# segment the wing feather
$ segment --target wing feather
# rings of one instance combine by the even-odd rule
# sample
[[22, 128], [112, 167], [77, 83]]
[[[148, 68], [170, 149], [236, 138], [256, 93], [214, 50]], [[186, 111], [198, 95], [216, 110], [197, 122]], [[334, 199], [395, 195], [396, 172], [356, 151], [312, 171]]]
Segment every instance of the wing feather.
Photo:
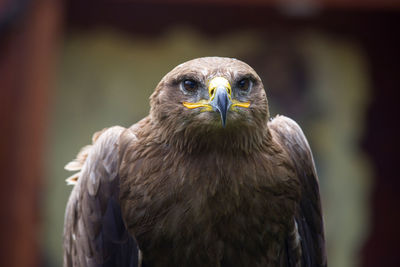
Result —
[[93, 145], [84, 147], [73, 162], [66, 165], [66, 170], [81, 171], [72, 176], [75, 185], [71, 193], [66, 209], [64, 231], [64, 266], [133, 266], [138, 267], [138, 248], [135, 240], [128, 233], [123, 221], [119, 201], [119, 184], [118, 167], [119, 161], [118, 156], [120, 135], [126, 129], [116, 126], [96, 133], [93, 138]]
[[[301, 129], [295, 121], [283, 116], [278, 116], [269, 123], [270, 128], [278, 137], [279, 141], [287, 152], [293, 163], [299, 180], [301, 185], [301, 198], [297, 208], [297, 212], [294, 219], [297, 224], [298, 233], [300, 237], [301, 249], [301, 266], [327, 266], [325, 247], [324, 231], [319, 189], [319, 185], [312, 153], [308, 143]], [[290, 255], [290, 249], [288, 253], [289, 262], [293, 262], [295, 255]]]

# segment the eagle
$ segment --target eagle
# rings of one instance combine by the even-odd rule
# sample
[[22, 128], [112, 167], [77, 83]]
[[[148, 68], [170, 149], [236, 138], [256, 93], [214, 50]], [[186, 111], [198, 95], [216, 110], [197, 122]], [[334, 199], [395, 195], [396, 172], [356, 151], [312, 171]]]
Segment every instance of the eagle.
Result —
[[94, 134], [92, 144], [81, 149], [75, 160], [66, 165], [66, 170], [79, 171], [68, 178], [67, 182], [74, 185], [66, 207], [64, 230], [64, 266], [129, 266], [142, 267], [175, 266], [221, 266], [326, 266], [325, 241], [318, 180], [311, 150], [302, 130], [295, 121], [284, 116], [270, 117], [266, 93], [261, 79], [249, 65], [237, 59], [220, 57], [205, 57], [191, 60], [179, 65], [162, 78], [150, 98], [150, 111], [148, 116], [128, 128], [117, 126], [107, 128]]

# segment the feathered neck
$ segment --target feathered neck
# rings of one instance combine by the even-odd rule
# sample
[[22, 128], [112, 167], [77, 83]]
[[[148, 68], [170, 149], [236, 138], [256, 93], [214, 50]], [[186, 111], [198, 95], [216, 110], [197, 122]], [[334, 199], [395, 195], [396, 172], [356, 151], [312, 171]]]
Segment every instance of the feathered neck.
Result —
[[162, 143], [173, 146], [180, 151], [191, 153], [209, 152], [216, 151], [230, 153], [243, 153], [247, 154], [253, 151], [260, 151], [267, 146], [272, 138], [266, 122], [263, 124], [258, 126], [240, 125], [229, 125], [225, 128], [206, 125], [197, 125], [195, 128], [190, 126], [186, 127], [160, 123], [153, 124], [153, 132], [159, 132], [159, 141]]

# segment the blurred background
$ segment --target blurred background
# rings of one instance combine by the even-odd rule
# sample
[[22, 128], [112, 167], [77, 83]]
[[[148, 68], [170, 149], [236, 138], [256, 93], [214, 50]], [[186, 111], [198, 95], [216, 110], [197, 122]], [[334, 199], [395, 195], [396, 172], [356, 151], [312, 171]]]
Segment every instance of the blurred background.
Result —
[[93, 132], [114, 125], [129, 126], [148, 114], [149, 109], [148, 98], [161, 78], [176, 65], [190, 59], [203, 56], [225, 56], [238, 58], [253, 66], [264, 81], [272, 115], [283, 114], [292, 117], [301, 125], [312, 147], [319, 175], [325, 220], [329, 265], [335, 267], [358, 266], [400, 266], [399, 246], [400, 230], [400, 185], [397, 167], [399, 142], [398, 107], [400, 84], [400, 2], [395, 0], [232, 0], [149, 0], [97, 0], [0, 0], [0, 7], [0, 170], [0, 266], [62, 266], [62, 237], [64, 208], [71, 189], [64, 181], [69, 175], [63, 168], [83, 146], [90, 143]]

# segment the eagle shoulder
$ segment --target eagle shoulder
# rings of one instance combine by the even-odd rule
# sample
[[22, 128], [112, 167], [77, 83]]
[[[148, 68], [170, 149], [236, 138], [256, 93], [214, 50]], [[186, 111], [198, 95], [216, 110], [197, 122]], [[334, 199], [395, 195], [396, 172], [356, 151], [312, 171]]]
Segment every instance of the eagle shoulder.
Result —
[[[293, 120], [284, 116], [278, 116], [268, 123], [269, 129], [271, 129], [273, 135], [287, 153], [294, 167], [301, 189], [301, 195], [300, 200], [297, 206], [294, 221], [300, 238], [301, 250], [301, 257], [300, 261], [302, 266], [327, 266], [325, 246], [324, 230], [319, 188], [318, 178], [311, 150], [307, 140], [299, 125]], [[288, 254], [289, 262], [295, 263], [298, 260], [296, 255], [292, 255], [289, 249]]]
[[138, 266], [138, 248], [135, 240], [128, 234], [121, 215], [119, 200], [119, 174], [118, 170], [119, 162], [120, 137], [124, 131], [130, 131], [122, 127], [116, 126], [100, 131], [94, 135], [92, 145], [83, 148], [75, 160], [66, 165], [66, 169], [80, 171], [67, 181], [74, 184], [66, 209], [64, 228], [64, 266]]

